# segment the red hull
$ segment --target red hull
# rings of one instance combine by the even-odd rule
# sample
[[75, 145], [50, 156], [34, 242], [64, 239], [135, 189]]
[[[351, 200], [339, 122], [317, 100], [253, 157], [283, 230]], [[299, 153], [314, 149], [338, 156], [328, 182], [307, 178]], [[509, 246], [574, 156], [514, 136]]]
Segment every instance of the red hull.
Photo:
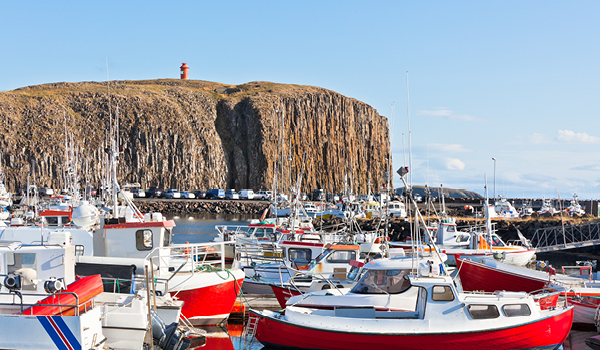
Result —
[[272, 290], [276, 297], [278, 302], [282, 308], [283, 309], [287, 308], [286, 307], [286, 303], [289, 298], [293, 296], [299, 295], [302, 293], [298, 291], [273, 285], [271, 285]]
[[462, 286], [464, 291], [482, 291], [492, 293], [496, 291], [502, 290], [520, 292], [531, 292], [542, 289], [546, 285], [547, 281], [513, 273], [493, 268], [480, 263], [459, 259], [457, 265]]
[[256, 331], [256, 339], [264, 345], [271, 346], [301, 349], [321, 349], [360, 350], [378, 348], [384, 349], [425, 350], [435, 348], [447, 350], [471, 350], [492, 349], [496, 350], [525, 349], [554, 349], [559, 347], [565, 340], [569, 333], [572, 324], [573, 314], [573, 308], [561, 314], [531, 323], [508, 328], [490, 331], [455, 333], [445, 333], [410, 335], [402, 334], [381, 334], [369, 333], [361, 334], [337, 331], [328, 331], [314, 328], [299, 326], [280, 320], [261, 316], [251, 309], [251, 317], [260, 317]]
[[182, 309], [182, 314], [194, 324], [199, 325], [215, 325], [223, 323], [229, 316], [239, 292], [239, 288], [242, 284], [243, 278], [236, 281], [229, 281], [215, 285], [191, 290], [185, 290], [169, 294], [176, 295], [178, 299], [184, 301], [184, 305]]

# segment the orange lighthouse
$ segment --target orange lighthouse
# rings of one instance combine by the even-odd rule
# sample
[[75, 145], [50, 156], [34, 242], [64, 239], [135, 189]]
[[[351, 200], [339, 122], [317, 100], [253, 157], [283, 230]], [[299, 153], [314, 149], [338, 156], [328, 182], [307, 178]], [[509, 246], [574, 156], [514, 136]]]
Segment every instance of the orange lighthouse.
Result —
[[188, 74], [189, 66], [188, 68], [187, 63], [183, 63], [181, 67], [180, 68], [180, 79], [188, 79]]

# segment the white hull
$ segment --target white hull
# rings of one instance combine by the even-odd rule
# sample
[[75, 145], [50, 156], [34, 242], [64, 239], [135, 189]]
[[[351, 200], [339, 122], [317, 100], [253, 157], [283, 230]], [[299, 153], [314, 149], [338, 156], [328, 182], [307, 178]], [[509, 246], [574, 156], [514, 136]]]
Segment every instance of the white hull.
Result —
[[594, 317], [595, 315], [597, 306], [593, 305], [584, 305], [577, 303], [574, 304], [574, 316], [573, 321], [574, 323], [591, 325], [595, 325]]
[[76, 349], [101, 349], [103, 343], [106, 339], [102, 331], [102, 327], [99, 321], [101, 314], [99, 309], [95, 308], [79, 316], [42, 316], [0, 315], [0, 349], [49, 350], [69, 348]]

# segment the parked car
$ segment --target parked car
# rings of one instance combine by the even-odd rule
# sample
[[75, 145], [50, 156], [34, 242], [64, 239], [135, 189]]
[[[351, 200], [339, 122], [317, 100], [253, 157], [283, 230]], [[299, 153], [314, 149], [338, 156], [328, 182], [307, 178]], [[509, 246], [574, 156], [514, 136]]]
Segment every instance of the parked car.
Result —
[[211, 189], [207, 191], [206, 198], [213, 199], [224, 199], [225, 195], [225, 193], [224, 189]]
[[152, 186], [153, 187], [149, 187], [146, 191], [146, 197], [151, 198], [157, 198], [161, 197], [162, 191], [160, 188]]
[[227, 189], [225, 193], [225, 197], [223, 198], [231, 200], [236, 200], [240, 198], [238, 193], [234, 191], [236, 190], [234, 189]]
[[53, 196], [54, 194], [54, 190], [51, 188], [40, 188], [39, 191], [39, 195], [42, 196]]
[[176, 189], [166, 189], [163, 193], [162, 191], [161, 197], [164, 198], [170, 199], [181, 198], [181, 193]]
[[184, 191], [180, 191], [181, 197], [182, 198], [190, 199], [194, 199], [196, 198], [195, 194], [190, 192]]
[[192, 192], [194, 193], [193, 194], [197, 197], [195, 198], [202, 199], [206, 198], [206, 192], [201, 190], [196, 190]]
[[131, 189], [131, 193], [132, 193], [134, 198], [144, 198], [146, 197], [146, 193], [144, 189], [143, 189], [133, 188], [135, 189]]
[[254, 194], [254, 198], [256, 199], [265, 200], [271, 200], [273, 196], [273, 195], [272, 191], [259, 191]]
[[240, 196], [239, 194], [240, 199], [246, 199], [250, 200], [254, 199], [254, 193], [252, 189], [242, 189], [240, 192]]

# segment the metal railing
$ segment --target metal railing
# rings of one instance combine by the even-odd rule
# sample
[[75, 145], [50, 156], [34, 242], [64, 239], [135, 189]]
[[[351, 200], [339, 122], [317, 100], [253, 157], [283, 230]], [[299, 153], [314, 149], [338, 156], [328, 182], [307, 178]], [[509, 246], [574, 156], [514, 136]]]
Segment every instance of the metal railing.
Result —
[[536, 252], [546, 252], [560, 250], [570, 249], [600, 244], [600, 221], [573, 225], [557, 226], [537, 229], [534, 234], [531, 240], [531, 245], [536, 248]]

